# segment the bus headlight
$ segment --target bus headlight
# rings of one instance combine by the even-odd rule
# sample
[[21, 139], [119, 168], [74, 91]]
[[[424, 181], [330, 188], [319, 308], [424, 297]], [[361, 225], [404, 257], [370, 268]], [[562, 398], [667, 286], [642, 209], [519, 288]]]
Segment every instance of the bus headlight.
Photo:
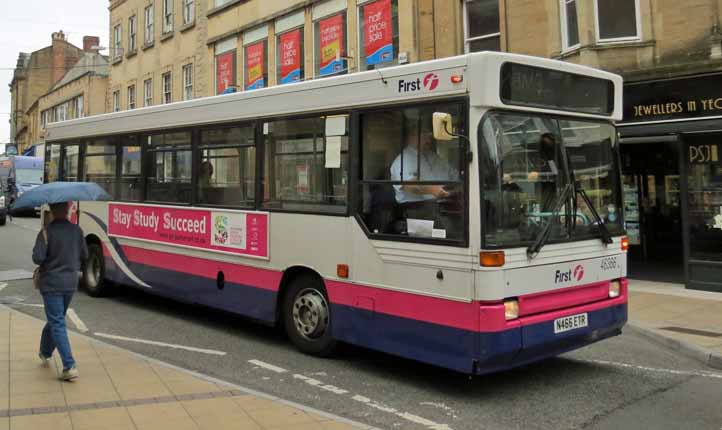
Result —
[[609, 297], [611, 298], [615, 298], [620, 296], [621, 292], [621, 283], [617, 280], [615, 280], [610, 282], [609, 291]]
[[518, 301], [514, 299], [510, 300], [507, 300], [504, 302], [505, 316], [506, 321], [511, 320], [518, 318], [519, 314], [519, 308]]
[[5, 198], [4, 196], [0, 196], [0, 208], [4, 208], [5, 206]]

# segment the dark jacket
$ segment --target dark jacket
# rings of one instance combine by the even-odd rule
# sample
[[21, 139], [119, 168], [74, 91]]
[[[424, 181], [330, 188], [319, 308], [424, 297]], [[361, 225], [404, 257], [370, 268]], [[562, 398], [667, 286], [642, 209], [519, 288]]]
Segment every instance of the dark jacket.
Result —
[[38, 235], [33, 250], [33, 262], [40, 266], [40, 294], [75, 292], [79, 279], [78, 273], [82, 265], [88, 257], [88, 252], [82, 231], [78, 226], [66, 220], [55, 220], [48, 225], [47, 230], [48, 241], [46, 244], [42, 231]]

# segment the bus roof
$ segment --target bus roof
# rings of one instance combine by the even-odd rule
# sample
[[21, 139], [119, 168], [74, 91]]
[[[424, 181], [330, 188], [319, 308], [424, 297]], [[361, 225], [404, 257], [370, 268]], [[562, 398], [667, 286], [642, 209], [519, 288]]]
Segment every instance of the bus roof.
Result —
[[566, 62], [499, 52], [482, 52], [447, 58], [291, 84], [215, 96], [88, 117], [80, 119], [49, 124], [47, 128], [46, 142], [176, 128], [316, 112], [331, 112], [347, 109], [448, 97], [471, 95], [470, 104], [481, 107], [559, 113], [560, 110], [513, 106], [503, 103], [499, 95], [501, 65], [511, 62], [612, 81], [614, 89], [614, 109], [610, 115], [565, 113], [574, 116], [621, 120], [621, 77], [607, 72]]

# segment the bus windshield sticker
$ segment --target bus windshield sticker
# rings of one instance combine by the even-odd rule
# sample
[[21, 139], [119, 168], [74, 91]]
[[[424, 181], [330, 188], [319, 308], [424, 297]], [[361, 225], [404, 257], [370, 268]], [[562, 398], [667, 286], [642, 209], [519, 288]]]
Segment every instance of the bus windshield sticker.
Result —
[[110, 203], [108, 211], [108, 228], [110, 236], [134, 239], [233, 254], [238, 254], [268, 259], [268, 215], [263, 213], [236, 211], [193, 209], [184, 209], [158, 206], [118, 204]]

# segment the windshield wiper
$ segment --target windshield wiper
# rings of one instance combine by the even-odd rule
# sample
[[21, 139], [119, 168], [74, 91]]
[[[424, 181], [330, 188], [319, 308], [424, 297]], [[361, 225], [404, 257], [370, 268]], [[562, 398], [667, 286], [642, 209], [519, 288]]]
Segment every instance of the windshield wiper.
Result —
[[603, 220], [600, 216], [587, 194], [586, 192], [581, 186], [575, 185], [576, 194], [579, 194], [585, 202], [589, 208], [599, 228], [600, 233], [602, 242], [608, 245], [614, 243], [610, 233]]
[[550, 233], [552, 224], [557, 217], [562, 206], [568, 202], [570, 195], [576, 188], [571, 184], [567, 184], [555, 203], [553, 211], [547, 222], [533, 243], [526, 249], [527, 258], [532, 259], [536, 257], [546, 242]]

